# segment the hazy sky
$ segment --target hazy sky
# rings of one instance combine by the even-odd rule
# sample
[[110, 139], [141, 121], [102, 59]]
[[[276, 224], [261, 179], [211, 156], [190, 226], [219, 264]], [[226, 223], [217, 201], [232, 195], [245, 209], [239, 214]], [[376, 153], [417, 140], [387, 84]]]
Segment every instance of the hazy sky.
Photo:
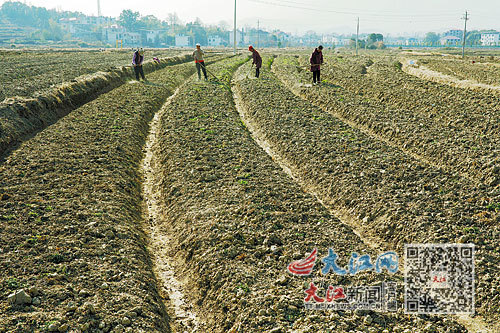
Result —
[[[469, 13], [468, 29], [500, 29], [500, 0], [477, 0], [473, 1], [457, 0], [353, 0], [349, 1], [321, 0], [237, 0], [238, 26], [257, 26], [257, 20], [260, 20], [261, 27], [268, 29], [277, 28], [293, 33], [302, 33], [308, 30], [314, 30], [321, 33], [335, 32], [340, 33], [356, 32], [356, 17], [360, 16], [360, 32], [378, 32], [395, 35], [419, 33], [430, 31], [440, 32], [453, 28], [463, 28], [464, 21], [461, 19], [467, 9]], [[182, 21], [189, 22], [198, 17], [205, 23], [216, 23], [226, 20], [232, 27], [234, 7], [234, 0], [199, 0], [195, 1], [183, 0], [151, 0], [147, 1], [129, 0], [101, 0], [102, 15], [117, 17], [123, 9], [131, 9], [145, 15], [151, 14], [165, 20], [168, 13], [176, 12]], [[27, 4], [49, 8], [59, 8], [63, 10], [79, 11], [88, 14], [97, 14], [97, 0], [26, 0]], [[7, 1], [0, 0], [0, 4]]]

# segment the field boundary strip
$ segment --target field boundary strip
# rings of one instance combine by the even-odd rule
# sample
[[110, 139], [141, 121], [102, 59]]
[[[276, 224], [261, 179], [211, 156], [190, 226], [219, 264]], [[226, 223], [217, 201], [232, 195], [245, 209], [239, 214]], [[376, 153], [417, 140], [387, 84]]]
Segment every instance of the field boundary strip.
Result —
[[421, 79], [428, 80], [436, 83], [443, 84], [457, 88], [479, 90], [488, 90], [496, 92], [500, 92], [500, 86], [486, 84], [473, 80], [463, 80], [448, 74], [444, 74], [438, 71], [433, 70], [429, 68], [424, 65], [418, 65], [410, 63], [414, 60], [408, 59], [404, 59], [402, 69], [407, 74], [417, 77]]
[[303, 188], [306, 192], [310, 194], [323, 206], [341, 221], [345, 221], [346, 225], [352, 226], [355, 234], [374, 250], [385, 250], [390, 247], [381, 239], [370, 236], [360, 222], [355, 218], [346, 210], [342, 210], [333, 207], [333, 205], [325, 202], [314, 186], [310, 184], [299, 176], [300, 170], [273, 149], [273, 145], [267, 140], [264, 132], [259, 128], [258, 123], [254, 122], [249, 114], [249, 109], [242, 97], [242, 93], [237, 82], [245, 78], [245, 74], [242, 66], [235, 74], [236, 79], [232, 89], [236, 108], [243, 122], [244, 122], [256, 143], [278, 164], [289, 177]]
[[150, 123], [150, 131], [145, 146], [145, 154], [142, 164], [143, 181], [142, 183], [144, 196], [143, 211], [146, 228], [146, 232], [149, 238], [149, 244], [150, 250], [153, 255], [152, 261], [155, 274], [159, 282], [159, 289], [168, 295], [168, 301], [164, 302], [168, 312], [172, 319], [170, 326], [175, 327], [174, 331], [184, 331], [187, 327], [193, 332], [197, 331], [199, 327], [199, 320], [192, 308], [192, 306], [184, 294], [182, 282], [177, 278], [169, 257], [167, 244], [169, 244], [172, 240], [170, 236], [162, 232], [161, 228], [162, 210], [161, 200], [159, 196], [158, 185], [158, 162], [152, 149], [158, 144], [158, 140], [161, 135], [159, 123], [161, 118], [164, 117], [171, 102], [177, 95], [181, 89], [185, 89], [188, 80], [184, 84], [177, 88], [175, 92], [169, 97], [167, 101], [154, 116]]
[[277, 68], [282, 66], [280, 65], [276, 66], [273, 66], [273, 73], [277, 74], [278, 79], [296, 96], [312, 104], [333, 116], [351, 127], [356, 129], [362, 132], [366, 135], [391, 147], [398, 150], [402, 153], [415, 160], [437, 169], [442, 170], [451, 174], [456, 173], [465, 179], [472, 181], [482, 181], [477, 177], [464, 172], [457, 171], [455, 166], [444, 163], [439, 163], [425, 156], [418, 152], [411, 151], [405, 145], [394, 142], [390, 139], [380, 134], [374, 129], [369, 127], [367, 123], [359, 122], [353, 119], [348, 118], [330, 107], [329, 105], [320, 99], [314, 99], [306, 95], [307, 91], [301, 90], [301, 86], [287, 77], [277, 72]]

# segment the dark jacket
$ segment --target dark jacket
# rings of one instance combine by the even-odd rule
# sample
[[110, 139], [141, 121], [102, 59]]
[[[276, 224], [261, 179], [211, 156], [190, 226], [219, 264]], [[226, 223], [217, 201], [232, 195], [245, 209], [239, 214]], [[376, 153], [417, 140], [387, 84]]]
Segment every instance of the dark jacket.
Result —
[[139, 51], [136, 51], [134, 54], [132, 63], [134, 64], [132, 65], [141, 65], [143, 64], [144, 56], [141, 56], [139, 53]]
[[320, 69], [320, 64], [324, 63], [323, 62], [323, 57], [322, 52], [321, 52], [316, 48], [312, 55], [310, 59], [311, 69], [311, 71], [319, 71]]
[[252, 54], [253, 60], [253, 64], [257, 65], [256, 66], [256, 68], [261, 68], [262, 64], [262, 59], [259, 53], [254, 49], [253, 48]]

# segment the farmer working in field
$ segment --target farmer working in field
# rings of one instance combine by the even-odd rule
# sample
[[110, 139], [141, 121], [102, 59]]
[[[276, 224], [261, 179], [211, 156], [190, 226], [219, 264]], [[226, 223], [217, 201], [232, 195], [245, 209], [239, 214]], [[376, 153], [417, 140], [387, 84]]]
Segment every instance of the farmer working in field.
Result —
[[200, 70], [202, 68], [205, 79], [206, 82], [207, 78], [207, 74], [204, 61], [204, 52], [201, 48], [200, 44], [196, 44], [196, 49], [193, 53], [193, 56], [195, 60], [198, 76], [198, 80], [201, 80], [201, 75]]
[[311, 70], [313, 74], [313, 84], [315, 85], [320, 83], [321, 82], [320, 77], [320, 65], [323, 64], [323, 57], [322, 52], [323, 46], [320, 45], [318, 48], [316, 48], [312, 54], [311, 59], [310, 57]]
[[249, 51], [252, 52], [252, 56], [253, 60], [252, 66], [255, 65], [256, 67], [256, 73], [255, 77], [258, 78], [260, 74], [260, 69], [262, 65], [262, 59], [259, 53], [254, 49], [252, 45], [249, 46]]
[[143, 69], [144, 54], [144, 50], [141, 48], [134, 52], [133, 61], [132, 60], [137, 81], [141, 80], [140, 79], [139, 76], [140, 74], [142, 78], [145, 82], [146, 80]]

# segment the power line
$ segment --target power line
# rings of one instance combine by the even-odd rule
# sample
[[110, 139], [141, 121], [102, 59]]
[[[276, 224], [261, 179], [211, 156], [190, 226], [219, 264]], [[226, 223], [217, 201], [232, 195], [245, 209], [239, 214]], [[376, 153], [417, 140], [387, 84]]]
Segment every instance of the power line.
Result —
[[[356, 9], [349, 9], [336, 7], [336, 9], [341, 11], [348, 12], [352, 12], [360, 14], [364, 12], [368, 13], [383, 14], [381, 13], [393, 14], [396, 16], [403, 14], [399, 11], [381, 10]], [[418, 16], [423, 15], [427, 16], [432, 15], [430, 16], [435, 16], [439, 15], [440, 16], [445, 13], [451, 15], [449, 10], [438, 10], [440, 11], [433, 10], [431, 13], [427, 12], [420, 12], [412, 11], [412, 13], [407, 15]], [[308, 3], [300, 2], [289, 0], [272, 0], [279, 3], [281, 2], [299, 5], [303, 5], [308, 6], [312, 4]]]
[[234, 36], [233, 37], [234, 47], [233, 51], [234, 55], [236, 55], [237, 39], [237, 9], [236, 4], [237, 6], [237, 1], [235, 0], [234, 3], [234, 25], [233, 32]]
[[464, 58], [465, 52], [465, 43], [466, 35], [467, 25], [467, 21], [469, 20], [468, 16], [468, 12], [466, 10], [465, 15], [462, 19], [464, 19], [465, 24], [464, 27], [463, 33], [462, 50], [462, 59]]
[[103, 16], [102, 15], [101, 11], [100, 0], [97, 0], [98, 16], [99, 17]]
[[358, 56], [358, 45], [359, 41], [358, 43], [359, 39], [359, 16], [357, 19], [357, 25], [356, 40], [356, 56]]
[[326, 7], [322, 8], [312, 7], [307, 6], [307, 4], [292, 1], [284, 0], [275, 0], [271, 1], [261, 0], [249, 0], [247, 1], [263, 4], [280, 7], [299, 9], [318, 12], [325, 12], [346, 15], [356, 15], [363, 14], [364, 16], [368, 16], [406, 20], [415, 18], [420, 17], [430, 18], [434, 18], [437, 20], [441, 20], [445, 17], [456, 17], [456, 14], [450, 13], [449, 11], [447, 15], [434, 14], [398, 14], [382, 14], [381, 12], [375, 13], [368, 13], [364, 14], [362, 10], [357, 11], [341, 10], [343, 11], [330, 9]]

